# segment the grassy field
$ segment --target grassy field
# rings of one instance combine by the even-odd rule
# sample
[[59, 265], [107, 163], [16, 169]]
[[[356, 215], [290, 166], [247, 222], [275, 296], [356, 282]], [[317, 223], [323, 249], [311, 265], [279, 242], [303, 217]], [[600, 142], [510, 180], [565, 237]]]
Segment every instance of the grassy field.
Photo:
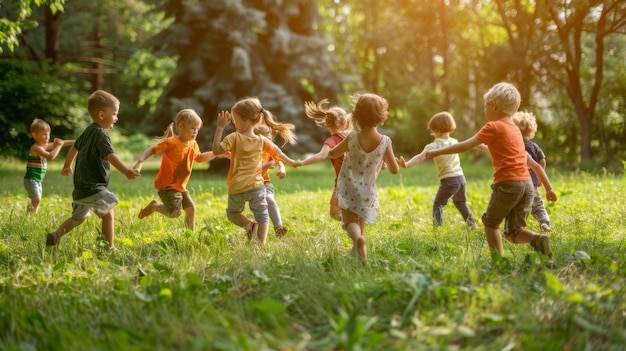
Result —
[[[60, 176], [60, 160], [52, 163], [44, 183], [44, 199], [37, 215], [25, 215], [27, 199], [22, 184], [24, 164], [0, 160], [1, 199], [4, 205], [0, 207], [0, 344], [2, 350], [608, 350], [623, 350], [626, 343], [626, 270], [624, 244], [626, 181], [621, 177], [548, 173], [561, 199], [548, 206], [554, 232], [550, 233], [556, 260], [550, 265], [528, 246], [505, 243], [505, 256], [491, 257], [482, 230], [469, 231], [451, 203], [446, 208], [446, 226], [434, 230], [431, 223], [431, 203], [438, 185], [432, 163], [401, 171], [396, 177], [383, 171], [379, 183], [380, 210], [377, 224], [366, 228], [370, 264], [364, 268], [349, 255], [350, 241], [339, 225], [326, 215], [334, 175], [328, 163], [288, 170], [286, 179], [274, 181], [285, 224], [291, 228], [287, 236], [278, 240], [271, 229], [266, 248], [247, 245], [243, 230], [226, 221], [226, 189], [223, 176], [211, 175], [198, 166], [188, 186], [197, 206], [196, 232], [184, 231], [183, 219], [168, 219], [157, 214], [138, 221], [137, 212], [157, 195], [152, 185], [157, 166], [146, 167], [140, 179], [130, 182], [114, 170], [110, 188], [121, 200], [116, 210], [116, 254], [109, 253], [99, 235], [100, 221], [94, 216], [62, 239], [58, 249], [44, 247], [45, 235], [70, 215], [72, 178]], [[470, 207], [479, 218], [489, 200], [491, 173], [490, 165], [472, 165], [465, 159]], [[537, 221], [529, 219], [529, 229], [538, 230]]]

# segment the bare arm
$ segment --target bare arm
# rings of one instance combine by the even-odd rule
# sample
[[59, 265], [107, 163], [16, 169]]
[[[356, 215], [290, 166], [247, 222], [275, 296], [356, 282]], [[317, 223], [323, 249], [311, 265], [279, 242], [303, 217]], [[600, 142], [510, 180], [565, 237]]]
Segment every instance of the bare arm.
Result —
[[466, 140], [450, 146], [443, 148], [435, 150], [431, 150], [426, 152], [426, 159], [431, 159], [437, 156], [448, 154], [452, 154], [465, 152], [478, 146], [483, 143], [476, 137], [474, 136]]
[[278, 159], [279, 157], [279, 167], [281, 163], [280, 162], [281, 161], [290, 165], [294, 167], [298, 167], [296, 166], [300, 165], [300, 161], [297, 161], [290, 158], [286, 155], [280, 150], [279, 149]]
[[139, 170], [128, 168], [119, 158], [115, 153], [112, 153], [107, 156], [107, 158], [111, 165], [112, 165], [123, 174], [130, 180], [133, 180], [139, 176], [140, 176]]
[[[58, 155], [60, 151], [63, 146], [63, 141], [60, 139], [55, 139], [53, 143], [49, 143], [44, 146], [37, 145], [33, 145], [30, 150], [31, 154], [45, 158], [48, 160], [54, 160]], [[52, 149], [48, 151], [51, 147]]]
[[396, 160], [393, 150], [392, 146], [390, 143], [385, 150], [385, 153], [383, 157], [385, 163], [387, 168], [391, 174], [397, 174], [399, 171], [399, 166]]
[[329, 149], [328, 156], [330, 158], [337, 158], [339, 157], [347, 151], [348, 143], [348, 138], [343, 139], [340, 143], [330, 150]]
[[225, 152], [225, 151], [220, 145], [224, 128], [231, 123], [231, 118], [229, 113], [221, 110], [217, 117], [217, 124], [214, 137], [212, 146], [212, 150], [215, 156], [219, 156]]
[[329, 152], [331, 149], [328, 145], [324, 144], [319, 152], [301, 161], [303, 166], [304, 165], [308, 165], [324, 161], [325, 160], [329, 157]]
[[553, 202], [558, 200], [558, 196], [554, 191], [549, 180], [547, 175], [544, 170], [539, 163], [535, 162], [528, 154], [527, 156], [527, 163], [529, 167], [533, 170], [538, 177], [540, 181], [544, 186], [546, 190], [546, 197], [549, 201]]
[[489, 150], [488, 146], [483, 143], [481, 143], [481, 144], [473, 148], [476, 150], [477, 150], [485, 152], [489, 152]]
[[213, 160], [215, 157], [214, 153], [212, 151], [208, 151], [198, 155], [195, 160], [197, 162], [207, 162]]
[[137, 162], [133, 168], [135, 170], [139, 172], [140, 172], [144, 162], [150, 157], [155, 154], [154, 146], [150, 147], [148, 147], [140, 156]]
[[426, 151], [428, 150], [423, 150], [422, 152], [412, 157], [409, 161], [405, 161], [403, 157], [401, 157], [397, 160], [400, 165], [404, 168], [409, 168], [426, 160]]
[[72, 174], [72, 170], [71, 166], [78, 152], [78, 151], [73, 145], [68, 152], [67, 156], [66, 157], [62, 171], [62, 175], [67, 176]]
[[278, 165], [279, 168], [276, 174], [277, 175], [279, 179], [283, 179], [286, 175], [286, 169], [284, 164], [281, 160], [280, 162], [279, 160]]

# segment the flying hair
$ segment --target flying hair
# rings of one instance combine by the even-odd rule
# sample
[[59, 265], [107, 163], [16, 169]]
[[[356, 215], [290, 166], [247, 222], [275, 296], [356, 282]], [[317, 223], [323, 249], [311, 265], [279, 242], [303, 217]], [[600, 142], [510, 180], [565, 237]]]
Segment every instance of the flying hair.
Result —
[[349, 116], [343, 108], [336, 106], [327, 109], [324, 105], [328, 104], [328, 99], [323, 99], [316, 104], [314, 102], [310, 101], [305, 102], [305, 113], [309, 119], [313, 119], [318, 127], [337, 128], [344, 128], [346, 129], [350, 127], [350, 120]]

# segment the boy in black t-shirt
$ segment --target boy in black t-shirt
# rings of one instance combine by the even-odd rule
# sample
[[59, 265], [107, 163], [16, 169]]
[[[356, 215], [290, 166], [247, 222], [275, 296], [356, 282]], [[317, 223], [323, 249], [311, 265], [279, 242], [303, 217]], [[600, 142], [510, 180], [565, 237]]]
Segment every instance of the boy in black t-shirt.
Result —
[[129, 179], [133, 180], [139, 176], [139, 172], [127, 167], [116, 154], [107, 131], [118, 121], [119, 101], [114, 95], [98, 89], [88, 98], [88, 110], [93, 121], [76, 140], [66, 157], [61, 175], [67, 176], [72, 174], [71, 164], [76, 158], [74, 177], [74, 186], [72, 207], [73, 211], [71, 217], [64, 221], [56, 231], [46, 235], [46, 246], [58, 245], [61, 237], [82, 223], [90, 214], [90, 210], [102, 219], [102, 233], [109, 244], [111, 250], [115, 251], [114, 240], [114, 213], [113, 209], [119, 201], [114, 193], [108, 190], [111, 164]]

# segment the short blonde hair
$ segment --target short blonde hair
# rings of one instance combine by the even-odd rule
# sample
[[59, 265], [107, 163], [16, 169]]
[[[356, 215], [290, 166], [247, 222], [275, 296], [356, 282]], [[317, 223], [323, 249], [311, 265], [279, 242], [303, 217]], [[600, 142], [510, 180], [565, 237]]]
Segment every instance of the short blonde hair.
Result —
[[120, 102], [115, 96], [105, 91], [101, 90], [97, 90], [90, 95], [88, 99], [88, 110], [90, 115], [94, 120], [97, 116], [98, 112], [102, 111], [107, 108], [114, 108], [119, 107]]
[[483, 97], [485, 104], [491, 103], [491, 102], [495, 103], [497, 110], [509, 116], [513, 115], [518, 109], [521, 103], [521, 97], [519, 92], [515, 86], [506, 82], [502, 82], [495, 85], [485, 93]]
[[177, 128], [181, 124], [185, 125], [188, 123], [192, 123], [196, 125], [201, 129], [203, 125], [203, 122], [200, 116], [192, 109], [183, 109], [178, 112], [175, 118], [175, 122], [170, 123], [166, 129], [163, 135], [158, 139], [160, 140], [165, 139], [176, 135], [174, 131], [174, 124]]
[[450, 133], [456, 129], [456, 124], [454, 119], [452, 115], [448, 112], [441, 112], [436, 114], [432, 117], [428, 123], [428, 129], [433, 132], [438, 133]]
[[46, 122], [45, 121], [38, 118], [35, 118], [32, 123], [30, 129], [30, 133], [50, 131], [51, 129], [50, 125]]
[[527, 139], [533, 139], [536, 133], [538, 127], [537, 125], [536, 118], [533, 113], [529, 112], [522, 111], [518, 111], [512, 116], [512, 120], [517, 127], [519, 128], [521, 132], [523, 137]]

